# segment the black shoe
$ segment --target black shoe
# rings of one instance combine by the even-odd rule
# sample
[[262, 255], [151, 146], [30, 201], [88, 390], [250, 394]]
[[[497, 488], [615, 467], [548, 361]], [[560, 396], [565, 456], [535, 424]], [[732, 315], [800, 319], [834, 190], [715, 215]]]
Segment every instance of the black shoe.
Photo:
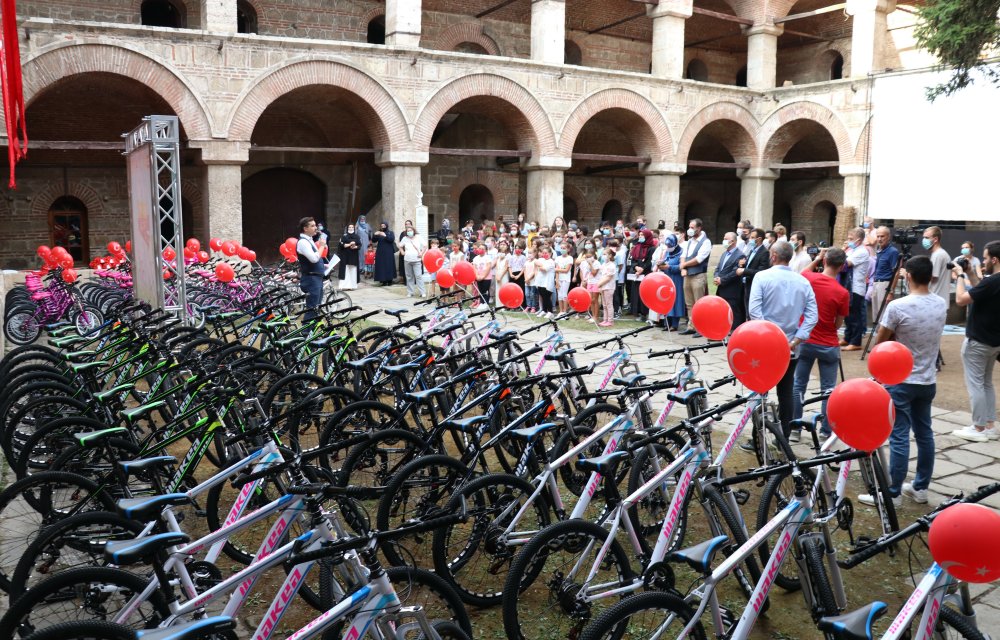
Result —
[[703, 339], [703, 337], [700, 333], [696, 332], [694, 332], [692, 336], [693, 338], [698, 339]]
[[696, 335], [696, 331], [692, 328], [688, 328], [683, 331], [679, 332], [679, 335]]

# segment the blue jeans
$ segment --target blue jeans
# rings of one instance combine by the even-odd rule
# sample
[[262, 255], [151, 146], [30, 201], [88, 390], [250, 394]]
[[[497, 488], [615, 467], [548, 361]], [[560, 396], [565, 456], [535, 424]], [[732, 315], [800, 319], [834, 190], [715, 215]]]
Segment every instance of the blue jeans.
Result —
[[529, 285], [525, 287], [526, 307], [538, 309], [540, 305], [538, 304], [537, 297], [537, 287]]
[[[803, 403], [804, 397], [814, 363], [819, 362], [820, 385], [821, 392], [826, 393], [832, 390], [836, 386], [840, 351], [839, 346], [822, 346], [802, 342], [794, 376], [794, 400], [793, 419], [801, 419], [803, 414]], [[822, 414], [826, 414], [827, 400], [822, 402]], [[824, 425], [823, 432], [828, 432], [829, 428]]]
[[308, 310], [304, 317], [307, 321], [320, 314], [316, 310], [322, 301], [323, 285], [323, 278], [319, 275], [305, 275], [300, 278], [300, 288], [306, 295], [306, 301], [305, 305]]
[[931, 412], [932, 402], [936, 394], [936, 384], [924, 385], [908, 384], [907, 383], [887, 387], [895, 405], [896, 419], [889, 439], [890, 449], [890, 493], [894, 496], [899, 495], [907, 473], [911, 429], [917, 446], [917, 466], [912, 488], [923, 491], [928, 488], [932, 476], [935, 456], [934, 436], [931, 425]]

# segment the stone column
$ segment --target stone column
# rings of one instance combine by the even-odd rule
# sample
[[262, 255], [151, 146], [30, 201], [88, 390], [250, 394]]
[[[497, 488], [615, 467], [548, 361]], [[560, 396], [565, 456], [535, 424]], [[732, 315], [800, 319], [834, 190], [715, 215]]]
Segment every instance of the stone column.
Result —
[[563, 215], [564, 170], [560, 169], [534, 169], [527, 172], [527, 200], [526, 215], [528, 221], [536, 221], [540, 225], [550, 225], [555, 218]]
[[686, 171], [683, 167], [671, 167], [650, 165], [644, 172], [644, 215], [648, 225], [652, 228], [661, 220], [665, 222], [668, 230], [672, 228], [672, 222], [680, 220], [679, 209], [680, 176]]
[[853, 16], [851, 55], [850, 62], [850, 77], [865, 77], [873, 70], [885, 68], [883, 52], [887, 35], [887, 14], [895, 10], [895, 0], [848, 0], [847, 5], [847, 13]]
[[202, 30], [217, 33], [237, 33], [237, 0], [201, 0]]
[[421, 29], [421, 0], [386, 0], [386, 45], [402, 47], [418, 47], [420, 43]]
[[418, 228], [427, 228], [426, 207], [423, 208], [424, 221], [416, 220], [422, 192], [421, 179], [421, 167], [427, 164], [429, 157], [428, 152], [397, 152], [383, 152], [377, 159], [376, 163], [382, 170], [382, 220], [388, 223], [391, 230], [398, 235], [404, 229], [404, 220], [411, 219]]
[[652, 20], [653, 31], [652, 40], [652, 76], [660, 78], [679, 79], [683, 78], [684, 68], [684, 36], [686, 19], [692, 16], [692, 0], [663, 0], [659, 4], [647, 7], [647, 13]]
[[770, 229], [773, 223], [774, 199], [774, 182], [780, 175], [777, 171], [759, 168], [751, 168], [737, 173], [741, 179], [741, 218], [750, 220], [755, 227]]
[[776, 57], [778, 36], [783, 33], [783, 27], [779, 25], [755, 25], [744, 29], [744, 34], [748, 36], [747, 87], [754, 89], [763, 90], [775, 88], [776, 84]]
[[249, 142], [211, 140], [213, 141], [190, 141], [189, 147], [201, 149], [201, 163], [205, 165], [204, 196], [203, 212], [207, 219], [207, 224], [202, 223], [202, 227], [207, 229], [209, 237], [232, 239], [242, 242], [243, 238], [242, 205], [242, 167], [249, 159]]
[[563, 64], [565, 49], [565, 0], [532, 0], [531, 9], [531, 59], [536, 61], [554, 64]]

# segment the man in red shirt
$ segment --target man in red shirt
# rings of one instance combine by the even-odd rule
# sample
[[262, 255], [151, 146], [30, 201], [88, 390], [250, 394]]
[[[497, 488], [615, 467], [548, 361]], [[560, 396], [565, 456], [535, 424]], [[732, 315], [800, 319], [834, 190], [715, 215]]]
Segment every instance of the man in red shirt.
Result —
[[[815, 294], [819, 319], [808, 340], [802, 345], [794, 376], [793, 391], [794, 402], [793, 419], [801, 419], [803, 412], [803, 400], [809, 381], [814, 362], [819, 364], [821, 393], [829, 393], [836, 386], [840, 357], [838, 330], [849, 313], [850, 293], [838, 283], [836, 276], [846, 262], [846, 252], [837, 248], [829, 248], [822, 251], [817, 257], [801, 274], [809, 280]], [[793, 442], [800, 441], [800, 432], [792, 430], [789, 440]], [[822, 262], [823, 273], [816, 273], [815, 268]], [[829, 429], [824, 425], [822, 432], [824, 436], [829, 435]], [[822, 412], [826, 414], [826, 401], [823, 401]]]

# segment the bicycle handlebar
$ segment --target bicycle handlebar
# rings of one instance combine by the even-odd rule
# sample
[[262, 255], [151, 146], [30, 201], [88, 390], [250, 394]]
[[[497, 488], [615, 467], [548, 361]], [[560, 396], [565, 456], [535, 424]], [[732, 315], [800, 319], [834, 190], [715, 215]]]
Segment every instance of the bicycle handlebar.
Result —
[[711, 348], [726, 346], [726, 341], [712, 341], [705, 343], [696, 345], [692, 345], [675, 349], [660, 351], [656, 352], [650, 351], [648, 355], [649, 358], [664, 357], [688, 353], [695, 351], [706, 351]]
[[626, 338], [648, 330], [652, 328], [652, 325], [645, 325], [624, 333], [613, 336], [609, 338], [585, 345], [582, 349], [585, 351], [603, 346], [612, 342], [621, 342]]
[[534, 326], [521, 331], [522, 336], [547, 326], [551, 325], [557, 327], [557, 322], [576, 314], [576, 311], [569, 311], [554, 317]]

